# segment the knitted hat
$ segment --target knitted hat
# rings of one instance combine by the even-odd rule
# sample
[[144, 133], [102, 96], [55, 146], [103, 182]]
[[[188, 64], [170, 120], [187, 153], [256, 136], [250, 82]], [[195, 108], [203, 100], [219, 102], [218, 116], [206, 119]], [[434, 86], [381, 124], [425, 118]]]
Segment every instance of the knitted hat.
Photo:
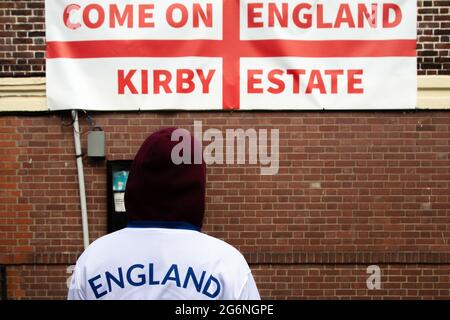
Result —
[[205, 197], [206, 167], [202, 155], [198, 156], [202, 164], [194, 164], [194, 152], [202, 152], [202, 148], [189, 132], [185, 131], [184, 138], [190, 137], [190, 146], [191, 164], [174, 164], [171, 157], [172, 149], [183, 140], [171, 141], [172, 133], [178, 128], [166, 128], [158, 131], [149, 136], [142, 145], [136, 155], [131, 168], [127, 182], [125, 196], [125, 205], [129, 221], [150, 221], [187, 222], [199, 228], [202, 227], [204, 212]]

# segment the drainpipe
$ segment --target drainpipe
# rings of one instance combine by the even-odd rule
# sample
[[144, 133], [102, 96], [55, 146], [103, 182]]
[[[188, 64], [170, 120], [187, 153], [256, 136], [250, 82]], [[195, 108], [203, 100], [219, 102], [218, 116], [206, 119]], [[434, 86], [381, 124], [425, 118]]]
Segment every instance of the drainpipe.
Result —
[[85, 250], [89, 245], [89, 234], [87, 212], [85, 185], [83, 167], [81, 147], [80, 136], [79, 124], [78, 119], [78, 114], [76, 110], [73, 110], [72, 113], [74, 138], [75, 150], [77, 165], [78, 177], [80, 198], [81, 214], [82, 219], [83, 241]]

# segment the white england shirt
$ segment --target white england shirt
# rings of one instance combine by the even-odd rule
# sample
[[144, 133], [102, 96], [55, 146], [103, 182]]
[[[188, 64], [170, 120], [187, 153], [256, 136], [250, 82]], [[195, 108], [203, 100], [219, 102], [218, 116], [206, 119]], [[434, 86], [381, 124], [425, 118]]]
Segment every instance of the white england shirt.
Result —
[[194, 226], [184, 223], [144, 222], [137, 222], [131, 224], [126, 228], [102, 237], [92, 243], [78, 259], [72, 278], [68, 294], [68, 300], [94, 299], [149, 299], [173, 300], [177, 299], [200, 300], [216, 299], [233, 300], [259, 300], [260, 296], [250, 269], [242, 254], [229, 244], [195, 230]]

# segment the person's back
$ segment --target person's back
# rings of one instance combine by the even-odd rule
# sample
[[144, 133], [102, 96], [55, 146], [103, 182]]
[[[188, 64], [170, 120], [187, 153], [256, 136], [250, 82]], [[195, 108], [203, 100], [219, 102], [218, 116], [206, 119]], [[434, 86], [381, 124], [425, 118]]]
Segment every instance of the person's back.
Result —
[[[259, 294], [250, 269], [243, 256], [229, 244], [200, 232], [203, 223], [206, 171], [205, 163], [175, 165], [171, 158], [174, 145], [171, 134], [176, 130], [172, 128], [158, 131], [149, 137], [140, 148], [133, 162], [126, 188], [125, 203], [130, 222], [126, 228], [102, 237], [92, 243], [79, 258], [72, 277], [67, 299], [184, 299], [188, 300], [203, 299], [260, 299]], [[184, 129], [185, 139], [191, 139], [190, 143], [195, 144], [195, 140]], [[193, 161], [194, 155], [190, 155]]]
[[79, 263], [85, 267], [72, 278], [72, 289], [69, 294], [69, 298], [76, 299], [187, 299], [191, 300], [202, 299], [260, 299], [250, 269], [241, 267], [247, 263], [238, 251], [224, 242], [194, 230], [186, 225], [156, 225], [134, 225], [101, 238], [93, 243], [80, 258]]

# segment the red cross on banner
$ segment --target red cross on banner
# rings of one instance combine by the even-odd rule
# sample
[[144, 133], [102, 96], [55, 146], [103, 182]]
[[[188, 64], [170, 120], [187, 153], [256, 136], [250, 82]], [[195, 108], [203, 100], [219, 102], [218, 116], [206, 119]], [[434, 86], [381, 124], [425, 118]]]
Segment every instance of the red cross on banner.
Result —
[[[179, 3], [164, 0], [165, 6], [158, 7], [159, 1], [152, 6], [148, 1], [121, 1], [119, 5], [109, 0], [102, 6], [86, 1], [47, 1], [47, 47], [49, 94], [49, 106], [54, 109], [82, 108], [106, 110], [114, 109], [176, 109], [322, 109], [411, 108], [415, 106], [416, 74], [415, 4], [410, 1], [380, 1], [374, 5], [351, 0], [334, 2], [330, 5], [325, 1], [300, 1], [272, 2], [251, 0], [195, 1]], [[155, 35], [142, 33], [144, 27], [149, 30], [165, 23], [170, 31], [164, 30]], [[160, 61], [173, 61], [180, 68], [164, 68]], [[161, 34], [168, 34], [167, 39], [161, 38]]]

